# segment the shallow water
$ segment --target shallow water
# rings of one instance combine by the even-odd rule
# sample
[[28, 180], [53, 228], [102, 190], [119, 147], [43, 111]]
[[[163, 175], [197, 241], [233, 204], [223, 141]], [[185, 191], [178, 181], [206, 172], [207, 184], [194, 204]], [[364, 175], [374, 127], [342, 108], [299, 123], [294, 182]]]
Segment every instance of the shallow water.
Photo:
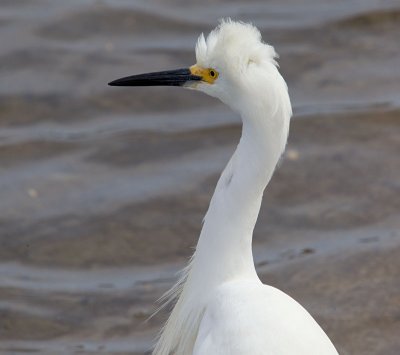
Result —
[[172, 88], [117, 89], [105, 84], [116, 78], [135, 73], [187, 66], [194, 63], [194, 44], [199, 32], [208, 32], [223, 15], [254, 22], [261, 30], [265, 40], [276, 47], [283, 76], [287, 79], [295, 112], [287, 152], [268, 189], [255, 233], [254, 257], [262, 280], [286, 291], [305, 305], [324, 327], [342, 354], [398, 354], [400, 347], [398, 256], [400, 245], [399, 220], [400, 78], [399, 63], [400, 8], [398, 1], [341, 2], [337, 1], [208, 1], [204, 2], [172, 1], [17, 1], [0, 2], [0, 192], [0, 354], [40, 353], [45, 354], [145, 354], [166, 315], [144, 321], [156, 309], [155, 300], [171, 285], [192, 251], [215, 183], [241, 135], [239, 118], [218, 102], [199, 93]]

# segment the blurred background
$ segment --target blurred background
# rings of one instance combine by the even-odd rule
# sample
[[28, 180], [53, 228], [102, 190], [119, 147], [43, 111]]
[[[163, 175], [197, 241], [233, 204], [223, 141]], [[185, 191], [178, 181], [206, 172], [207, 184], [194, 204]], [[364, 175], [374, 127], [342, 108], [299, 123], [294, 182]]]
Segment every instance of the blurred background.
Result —
[[261, 280], [285, 291], [303, 304], [324, 328], [342, 354], [400, 354], [400, 179], [400, 48], [400, 4], [398, 0], [301, 0], [267, 1], [107, 0], [100, 1], [0, 0], [0, 354], [146, 354], [167, 314], [145, 321], [156, 308], [155, 300], [176, 280], [176, 272], [185, 265], [194, 248], [214, 186], [240, 136], [240, 119], [220, 103], [199, 93], [176, 88], [110, 88], [107, 83], [116, 78], [142, 72], [186, 67], [195, 63], [194, 44], [200, 32], [208, 33], [222, 16], [252, 22], [261, 29], [264, 40], [274, 46], [280, 55], [281, 71], [289, 86], [294, 112], [287, 151], [266, 192], [254, 238], [255, 261]]

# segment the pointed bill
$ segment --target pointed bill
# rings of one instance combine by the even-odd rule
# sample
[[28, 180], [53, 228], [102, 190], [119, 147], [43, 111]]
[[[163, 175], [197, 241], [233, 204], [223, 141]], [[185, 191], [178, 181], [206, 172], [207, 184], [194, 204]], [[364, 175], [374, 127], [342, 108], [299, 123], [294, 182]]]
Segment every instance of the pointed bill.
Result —
[[202, 80], [202, 76], [194, 75], [189, 67], [183, 69], [155, 72], [142, 74], [125, 77], [115, 80], [109, 83], [110, 86], [183, 86], [188, 83], [192, 82], [196, 82]]

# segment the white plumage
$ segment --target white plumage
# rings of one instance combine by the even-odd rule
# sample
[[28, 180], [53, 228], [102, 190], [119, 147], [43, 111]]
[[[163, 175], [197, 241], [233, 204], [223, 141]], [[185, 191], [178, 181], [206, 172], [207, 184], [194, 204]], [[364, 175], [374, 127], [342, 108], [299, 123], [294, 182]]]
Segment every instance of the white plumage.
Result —
[[[225, 20], [206, 39], [201, 34], [196, 47], [197, 69], [191, 72], [200, 73], [201, 80], [187, 82], [184, 86], [201, 91], [218, 98], [241, 115], [243, 123], [241, 138], [236, 150], [219, 179], [207, 213], [195, 252], [181, 279], [166, 296], [168, 302], [176, 301], [175, 307], [161, 333], [153, 354], [162, 355], [332, 355], [337, 353], [329, 338], [304, 308], [289, 296], [271, 286], [263, 285], [257, 276], [252, 255], [252, 235], [261, 204], [263, 193], [285, 148], [292, 111], [286, 83], [278, 71], [273, 47], [262, 42], [260, 32], [253, 25]], [[207, 79], [204, 68], [215, 70], [219, 78]]]

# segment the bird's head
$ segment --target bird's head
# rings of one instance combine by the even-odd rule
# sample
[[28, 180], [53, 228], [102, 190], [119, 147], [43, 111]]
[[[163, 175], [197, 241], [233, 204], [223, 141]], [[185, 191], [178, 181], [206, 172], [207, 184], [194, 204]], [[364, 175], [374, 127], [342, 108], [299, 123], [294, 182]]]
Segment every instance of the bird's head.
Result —
[[262, 92], [268, 91], [268, 83], [274, 81], [277, 73], [275, 57], [277, 56], [273, 47], [262, 42], [261, 35], [257, 28], [252, 25], [227, 19], [223, 21], [206, 37], [201, 33], [196, 46], [196, 64], [188, 68], [158, 72], [135, 75], [118, 79], [110, 83], [111, 86], [178, 86], [201, 91], [211, 96], [216, 97], [228, 105], [235, 109], [244, 97], [243, 93]]

